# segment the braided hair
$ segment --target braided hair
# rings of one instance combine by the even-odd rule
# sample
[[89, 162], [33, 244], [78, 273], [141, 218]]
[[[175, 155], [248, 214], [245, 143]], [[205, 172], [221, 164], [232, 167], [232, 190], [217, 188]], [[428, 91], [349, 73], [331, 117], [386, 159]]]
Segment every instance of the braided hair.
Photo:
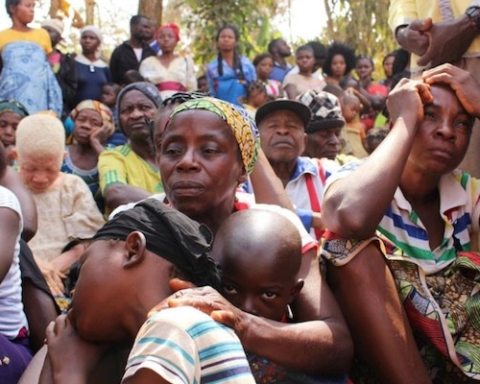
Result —
[[[234, 52], [233, 64], [233, 68], [235, 75], [240, 81], [244, 81], [245, 77], [242, 64], [241, 59], [236, 46]], [[235, 25], [231, 24], [226, 24], [217, 31], [216, 40], [218, 44], [218, 42], [221, 32], [227, 29], [231, 30], [234, 34], [236, 42], [239, 42], [240, 34], [238, 29]], [[218, 72], [219, 76], [223, 76], [223, 59], [220, 51], [217, 56]]]

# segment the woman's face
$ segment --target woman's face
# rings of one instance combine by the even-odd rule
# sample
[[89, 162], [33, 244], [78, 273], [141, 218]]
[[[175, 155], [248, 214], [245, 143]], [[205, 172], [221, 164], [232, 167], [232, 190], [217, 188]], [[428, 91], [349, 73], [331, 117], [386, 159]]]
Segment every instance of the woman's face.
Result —
[[258, 63], [256, 69], [258, 77], [262, 79], [268, 79], [273, 69], [274, 64], [272, 58], [268, 57], [266, 57]]
[[22, 117], [16, 113], [10, 111], [6, 111], [0, 114], [0, 140], [6, 147], [10, 146], [15, 145], [16, 130], [19, 123]]
[[333, 56], [331, 64], [331, 71], [334, 77], [343, 77], [346, 73], [346, 64], [344, 56], [340, 54], [337, 54]]
[[312, 73], [314, 68], [315, 63], [315, 59], [313, 53], [313, 51], [308, 49], [305, 49], [298, 51], [295, 56], [296, 58], [296, 62], [298, 66], [301, 73]]
[[160, 171], [167, 198], [174, 207], [186, 215], [199, 221], [215, 212], [232, 212], [234, 203], [235, 191], [238, 185], [246, 179], [238, 145], [230, 127], [219, 117], [211, 112], [202, 110], [182, 111], [172, 119], [162, 136], [161, 153], [159, 160]]
[[357, 75], [358, 75], [360, 79], [370, 79], [373, 71], [373, 67], [372, 64], [369, 59], [365, 58], [362, 58], [357, 61], [356, 69]]
[[12, 20], [16, 19], [21, 23], [26, 25], [32, 22], [34, 17], [35, 0], [21, 0], [17, 6], [10, 7], [11, 16]]
[[145, 140], [145, 138], [151, 137], [151, 127], [149, 123], [154, 118], [156, 111], [156, 107], [154, 103], [139, 90], [133, 89], [125, 94], [121, 100], [119, 108], [120, 124], [128, 138], [134, 141], [138, 139]]
[[388, 56], [385, 60], [383, 64], [384, 72], [386, 77], [389, 78], [393, 75], [393, 66], [395, 58], [394, 56]]
[[75, 129], [73, 134], [76, 141], [80, 144], [86, 144], [90, 142], [90, 137], [93, 132], [103, 127], [103, 121], [101, 116], [99, 112], [93, 109], [85, 109], [79, 112], [75, 120]]
[[96, 34], [90, 31], [86, 31], [82, 33], [80, 40], [80, 44], [82, 49], [82, 53], [85, 54], [90, 54], [96, 52], [98, 48], [100, 45], [100, 41], [96, 35]]
[[162, 52], [173, 52], [178, 42], [174, 32], [171, 28], [163, 28], [159, 31], [158, 35], [157, 40]]
[[235, 49], [237, 42], [237, 40], [235, 34], [233, 30], [229, 28], [224, 28], [220, 33], [217, 40], [218, 48], [221, 51], [230, 51]]

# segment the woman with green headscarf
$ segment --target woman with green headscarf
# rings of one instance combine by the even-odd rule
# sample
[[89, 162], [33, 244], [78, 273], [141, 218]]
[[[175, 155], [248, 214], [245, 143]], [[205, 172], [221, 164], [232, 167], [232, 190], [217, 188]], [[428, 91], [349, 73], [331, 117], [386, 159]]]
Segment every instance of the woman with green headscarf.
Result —
[[0, 100], [0, 140], [3, 144], [7, 153], [7, 161], [10, 163], [14, 162], [11, 156], [11, 151], [15, 145], [16, 129], [20, 120], [27, 116], [28, 112], [22, 104], [14, 100]]

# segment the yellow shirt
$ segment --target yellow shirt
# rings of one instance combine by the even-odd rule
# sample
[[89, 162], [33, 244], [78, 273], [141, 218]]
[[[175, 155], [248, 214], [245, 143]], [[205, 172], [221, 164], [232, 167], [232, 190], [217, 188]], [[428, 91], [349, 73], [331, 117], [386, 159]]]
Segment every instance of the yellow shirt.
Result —
[[[442, 21], [439, 5], [439, 0], [391, 0], [389, 11], [389, 25], [394, 33], [398, 26], [408, 24], [415, 20], [419, 19], [432, 18], [433, 22], [437, 23]], [[464, 0], [449, 0], [454, 18], [456, 19], [463, 15], [468, 7], [472, 5], [480, 5], [480, 1]], [[480, 37], [476, 37], [463, 57], [473, 57], [480, 56]], [[416, 68], [417, 64], [418, 56], [412, 54], [412, 68]]]
[[8, 44], [12, 42], [19, 41], [28, 41], [36, 43], [42, 47], [47, 54], [51, 52], [52, 50], [51, 42], [50, 37], [47, 31], [43, 29], [32, 29], [26, 32], [17, 31], [10, 28], [0, 32], [0, 51]]
[[98, 166], [100, 187], [103, 195], [110, 185], [117, 184], [126, 184], [141, 188], [152, 193], [156, 193], [163, 192], [163, 187], [160, 176], [159, 170], [154, 167], [139, 156], [132, 150], [130, 144], [126, 144], [103, 152], [99, 157]]

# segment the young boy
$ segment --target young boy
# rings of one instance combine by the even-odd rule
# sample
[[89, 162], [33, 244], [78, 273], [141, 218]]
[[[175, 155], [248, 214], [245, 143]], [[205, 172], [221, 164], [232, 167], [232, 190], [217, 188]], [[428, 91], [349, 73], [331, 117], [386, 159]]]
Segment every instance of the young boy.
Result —
[[60, 172], [61, 165], [65, 154], [65, 132], [60, 120], [49, 115], [37, 114], [24, 118], [19, 124], [17, 130], [16, 153], [20, 176], [24, 184], [31, 192], [37, 207], [38, 221], [38, 229], [36, 235], [30, 240], [29, 245], [33, 252], [35, 259], [45, 276], [53, 293], [59, 296], [64, 292], [61, 278], [78, 256], [78, 252], [83, 251], [83, 246], [79, 245], [77, 251], [73, 250], [62, 254], [62, 249], [67, 243], [75, 238], [90, 238], [104, 222], [91, 193], [84, 181], [78, 176]]
[[279, 213], [260, 209], [251, 209], [235, 213], [228, 218], [217, 233], [212, 250], [212, 257], [218, 262], [222, 272], [223, 294], [232, 304], [246, 312], [269, 319], [279, 321], [287, 321], [289, 311], [288, 306], [295, 298], [303, 286], [303, 281], [297, 278], [301, 262], [301, 239], [298, 231], [291, 221]]

